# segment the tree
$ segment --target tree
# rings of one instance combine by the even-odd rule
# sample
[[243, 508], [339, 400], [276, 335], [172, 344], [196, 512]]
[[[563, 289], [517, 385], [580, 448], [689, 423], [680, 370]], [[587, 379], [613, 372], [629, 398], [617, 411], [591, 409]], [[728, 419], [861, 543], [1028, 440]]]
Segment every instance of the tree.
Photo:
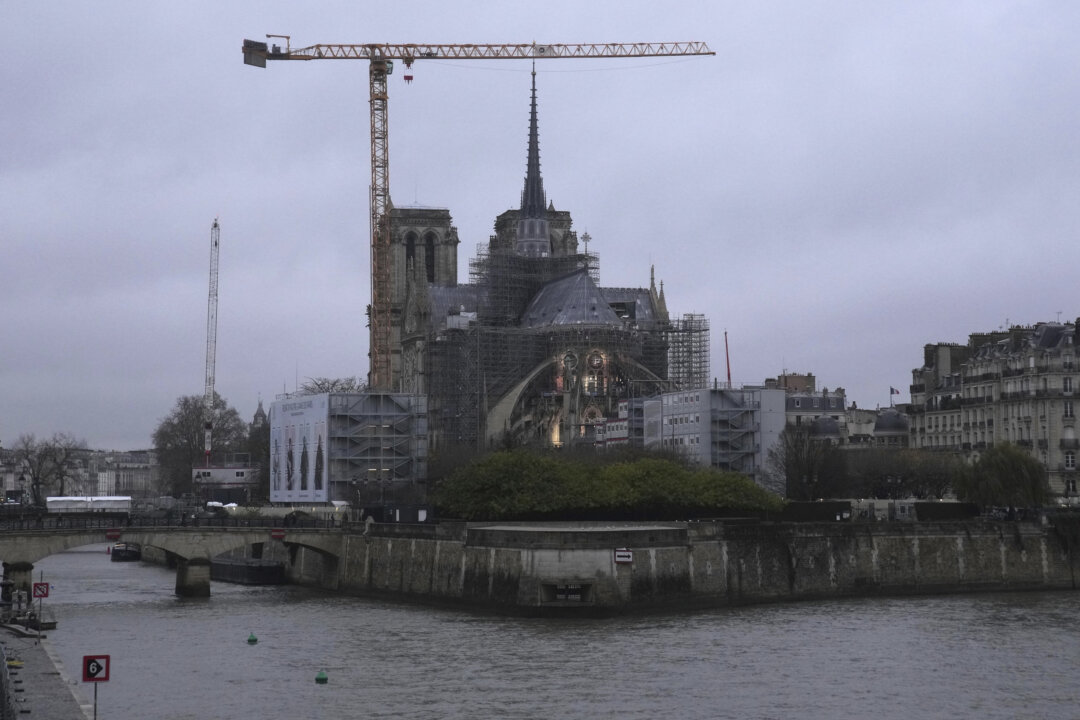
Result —
[[774, 477], [785, 485], [787, 498], [795, 500], [811, 500], [834, 496], [845, 488], [845, 463], [841, 450], [830, 441], [814, 437], [807, 426], [787, 425], [781, 433], [777, 443], [768, 453], [768, 466]]
[[434, 496], [441, 510], [452, 516], [472, 520], [670, 520], [715, 516], [732, 511], [755, 513], [779, 510], [784, 503], [779, 497], [759, 487], [743, 475], [710, 468], [690, 468], [667, 459], [646, 457], [606, 464], [561, 453], [539, 453], [523, 449], [499, 451], [473, 461], [441, 482]]
[[1035, 507], [1043, 505], [1049, 498], [1050, 492], [1045, 470], [1042, 464], [1023, 449], [1011, 443], [1000, 443], [988, 448], [972, 466], [957, 479], [954, 489], [959, 499], [976, 503], [982, 507]]
[[964, 469], [963, 459], [957, 453], [919, 449], [895, 449], [876, 447], [847, 451], [848, 494], [853, 497], [864, 497], [897, 499], [910, 497], [923, 498], [940, 498], [949, 490], [956, 478]]
[[258, 483], [257, 487], [261, 489], [260, 492], [265, 492], [270, 486], [270, 426], [269, 422], [251, 424], [248, 432], [246, 449], [253, 465], [258, 466]]
[[355, 377], [333, 378], [317, 377], [319, 378], [309, 378], [300, 386], [299, 393], [305, 395], [329, 393], [358, 393], [366, 391], [366, 384], [362, 381]]
[[86, 442], [64, 433], [57, 433], [47, 440], [39, 440], [32, 434], [25, 434], [19, 437], [13, 449], [15, 460], [20, 472], [29, 485], [31, 504], [44, 508], [46, 497], [53, 494], [62, 496], [72, 491], [72, 486], [77, 476], [77, 461], [86, 449]]
[[[192, 473], [195, 467], [206, 464], [204, 445], [206, 411], [202, 396], [180, 396], [170, 414], [160, 422], [153, 434], [153, 441], [161, 474], [162, 490], [175, 496], [192, 492]], [[247, 445], [248, 429], [236, 410], [228, 406], [225, 400], [214, 393], [212, 434], [213, 454], [219, 457], [229, 453], [244, 452]]]

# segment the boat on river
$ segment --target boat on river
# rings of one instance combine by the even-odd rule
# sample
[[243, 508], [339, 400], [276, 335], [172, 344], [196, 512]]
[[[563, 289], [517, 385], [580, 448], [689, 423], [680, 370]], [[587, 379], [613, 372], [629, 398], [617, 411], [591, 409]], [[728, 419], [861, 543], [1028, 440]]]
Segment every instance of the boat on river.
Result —
[[135, 543], [118, 542], [110, 550], [110, 557], [113, 562], [128, 562], [141, 560], [141, 547]]

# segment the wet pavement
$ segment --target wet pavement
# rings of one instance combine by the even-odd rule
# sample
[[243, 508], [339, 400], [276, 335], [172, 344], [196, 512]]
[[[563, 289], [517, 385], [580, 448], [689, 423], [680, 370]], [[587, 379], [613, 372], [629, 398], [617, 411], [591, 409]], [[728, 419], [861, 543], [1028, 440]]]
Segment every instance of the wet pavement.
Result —
[[0, 627], [0, 641], [8, 662], [8, 671], [15, 701], [16, 717], [32, 720], [86, 720], [93, 717], [93, 705], [84, 706], [75, 698], [74, 689], [80, 678], [71, 677], [53, 651], [45, 633], [43, 638], [25, 637], [5, 627]]

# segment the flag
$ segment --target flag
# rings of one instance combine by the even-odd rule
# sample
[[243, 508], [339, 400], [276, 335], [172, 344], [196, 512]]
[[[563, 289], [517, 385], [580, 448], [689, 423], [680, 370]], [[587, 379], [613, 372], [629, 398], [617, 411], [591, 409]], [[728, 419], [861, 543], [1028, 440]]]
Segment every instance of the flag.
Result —
[[890, 386], [890, 395], [898, 395], [900, 394], [900, 390]]

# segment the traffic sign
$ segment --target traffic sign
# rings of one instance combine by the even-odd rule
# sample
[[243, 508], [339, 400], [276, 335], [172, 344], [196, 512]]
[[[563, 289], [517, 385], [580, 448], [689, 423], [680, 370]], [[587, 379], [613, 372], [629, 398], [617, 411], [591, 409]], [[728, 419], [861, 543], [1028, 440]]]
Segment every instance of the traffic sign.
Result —
[[110, 655], [85, 655], [83, 658], [83, 682], [107, 682], [109, 679], [110, 659]]
[[32, 585], [32, 597], [37, 599], [49, 597], [49, 583], [45, 582], [34, 582]]
[[627, 548], [618, 548], [614, 550], [614, 562], [617, 564], [633, 564], [633, 551]]
[[270, 537], [273, 539], [284, 539], [286, 533], [284, 529], [280, 528], [274, 528], [270, 530]]

